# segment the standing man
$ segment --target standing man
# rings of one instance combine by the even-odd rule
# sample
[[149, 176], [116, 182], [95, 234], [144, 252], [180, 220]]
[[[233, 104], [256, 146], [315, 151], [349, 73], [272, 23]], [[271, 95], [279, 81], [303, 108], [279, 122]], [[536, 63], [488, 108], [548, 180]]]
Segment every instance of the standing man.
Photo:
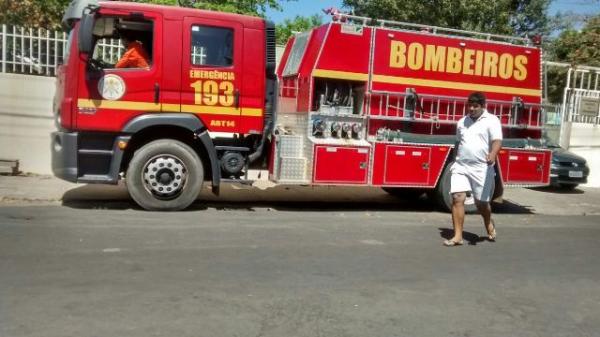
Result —
[[455, 149], [456, 159], [451, 168], [451, 193], [453, 202], [452, 209], [452, 216], [454, 231], [454, 235], [451, 239], [443, 241], [445, 246], [463, 245], [463, 227], [465, 214], [464, 205], [467, 192], [471, 192], [475, 200], [476, 205], [483, 219], [484, 225], [487, 231], [489, 240], [494, 241], [496, 237], [496, 231], [494, 223], [491, 217], [491, 209], [490, 205], [492, 188], [494, 181], [494, 167], [497, 155], [501, 147], [502, 139], [502, 129], [500, 121], [495, 115], [489, 113], [485, 108], [486, 99], [484, 94], [480, 92], [474, 92], [468, 96], [468, 115], [463, 117], [457, 124], [457, 141]]

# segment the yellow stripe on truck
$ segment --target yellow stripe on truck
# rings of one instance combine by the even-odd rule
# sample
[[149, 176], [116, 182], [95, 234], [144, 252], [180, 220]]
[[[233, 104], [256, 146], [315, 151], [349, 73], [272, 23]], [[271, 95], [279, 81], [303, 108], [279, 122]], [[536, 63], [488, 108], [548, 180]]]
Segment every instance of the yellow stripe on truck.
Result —
[[[537, 97], [541, 97], [541, 90], [514, 87], [481, 84], [460, 82], [456, 82], [436, 80], [422, 79], [406, 77], [379, 75], [374, 74], [372, 78], [373, 82], [382, 83], [420, 86], [429, 87], [449, 89], [456, 89], [470, 91], [480, 91], [506, 94], [521, 95]], [[368, 81], [368, 74], [364, 73], [359, 73], [338, 71], [319, 69], [315, 69], [312, 74], [315, 77], [338, 79], [364, 81]]]
[[500, 86], [480, 84], [436, 80], [420, 79], [404, 77], [379, 75], [373, 75], [373, 81], [377, 82], [395, 84], [410, 85], [432, 87], [438, 88], [453, 89], [476, 91], [491, 92], [507, 94], [522, 95], [538, 97], [541, 96], [541, 90], [533, 89], [529, 89], [514, 87]]
[[93, 108], [104, 109], [129, 110], [155, 112], [169, 112], [177, 112], [201, 114], [227, 115], [234, 116], [261, 117], [263, 114], [263, 109], [257, 108], [237, 108], [212, 106], [190, 105], [168, 104], [142, 102], [124, 101], [94, 100], [88, 99], [78, 99], [78, 108]]

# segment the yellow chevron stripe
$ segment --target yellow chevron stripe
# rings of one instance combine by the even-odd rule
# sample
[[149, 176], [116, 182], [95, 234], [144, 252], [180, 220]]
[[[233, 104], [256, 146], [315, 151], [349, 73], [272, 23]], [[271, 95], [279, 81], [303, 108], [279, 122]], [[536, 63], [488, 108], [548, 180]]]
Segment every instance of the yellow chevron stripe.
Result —
[[211, 106], [190, 105], [168, 104], [159, 104], [143, 102], [125, 101], [93, 100], [87, 99], [78, 99], [78, 107], [83, 108], [119, 109], [120, 110], [142, 110], [152, 112], [160, 112], [162, 107], [162, 112], [178, 112], [202, 114], [228, 115], [233, 116], [261, 117], [263, 114], [263, 109], [257, 108], [238, 108]]

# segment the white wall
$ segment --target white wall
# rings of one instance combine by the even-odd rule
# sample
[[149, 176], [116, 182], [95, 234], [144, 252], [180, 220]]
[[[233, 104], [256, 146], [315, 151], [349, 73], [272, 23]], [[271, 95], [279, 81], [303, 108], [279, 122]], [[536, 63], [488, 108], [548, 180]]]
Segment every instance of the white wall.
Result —
[[52, 114], [52, 101], [54, 93], [55, 78], [35, 76], [8, 74], [0, 73], [0, 159], [18, 159], [20, 163], [20, 170], [24, 172], [30, 172], [42, 174], [50, 174], [50, 133], [55, 130]]
[[586, 159], [590, 168], [590, 173], [587, 186], [592, 187], [600, 187], [600, 125], [567, 122], [563, 124], [561, 139], [561, 145], [568, 148], [572, 152], [581, 156]]

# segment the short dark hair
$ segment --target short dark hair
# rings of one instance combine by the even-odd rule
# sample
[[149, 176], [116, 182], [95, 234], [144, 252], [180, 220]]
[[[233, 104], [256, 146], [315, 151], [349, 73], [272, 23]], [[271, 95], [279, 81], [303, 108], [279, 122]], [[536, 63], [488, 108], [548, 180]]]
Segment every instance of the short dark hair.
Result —
[[137, 37], [135, 33], [129, 30], [120, 30], [119, 33], [119, 37], [128, 41], [129, 42], [135, 41]]
[[471, 104], [480, 104], [478, 105], [484, 106], [486, 102], [486, 98], [484, 94], [481, 92], [472, 92], [468, 97], [468, 103]]

